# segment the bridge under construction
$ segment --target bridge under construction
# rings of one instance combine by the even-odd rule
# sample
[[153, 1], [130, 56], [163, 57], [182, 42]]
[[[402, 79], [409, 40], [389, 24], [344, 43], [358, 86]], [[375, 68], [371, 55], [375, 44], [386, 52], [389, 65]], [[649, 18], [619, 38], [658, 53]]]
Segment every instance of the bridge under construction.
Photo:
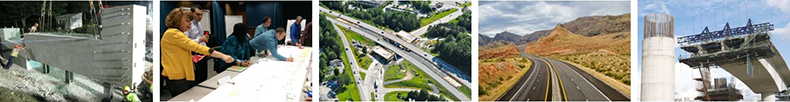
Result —
[[[701, 33], [687, 36], [678, 37], [677, 42], [683, 50], [691, 54], [678, 57], [680, 62], [688, 65], [692, 68], [700, 70], [703, 79], [708, 79], [704, 72], [708, 72], [709, 68], [716, 67], [722, 68], [746, 84], [753, 92], [761, 94], [762, 101], [771, 101], [776, 100], [776, 93], [786, 91], [790, 82], [790, 71], [782, 56], [778, 51], [770, 39], [771, 35], [769, 31], [775, 30], [770, 22], [754, 24], [750, 18], [746, 25], [741, 27], [731, 28], [728, 22], [722, 30], [715, 31], [711, 31], [706, 27]], [[704, 86], [710, 86], [710, 82], [702, 81]], [[705, 92], [704, 94], [708, 99], [709, 93]], [[710, 89], [701, 89], [705, 91]]]

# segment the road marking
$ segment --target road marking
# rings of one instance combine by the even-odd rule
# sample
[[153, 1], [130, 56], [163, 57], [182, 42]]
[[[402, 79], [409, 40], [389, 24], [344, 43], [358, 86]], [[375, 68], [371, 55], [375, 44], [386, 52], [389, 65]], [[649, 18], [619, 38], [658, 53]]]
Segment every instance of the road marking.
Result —
[[578, 75], [580, 77], [591, 86], [603, 96], [608, 100], [611, 101], [608, 97], [609, 96], [607, 96], [603, 93], [595, 86], [590, 82], [587, 80], [576, 71], [575, 70], [571, 70]]
[[547, 95], [548, 97], [549, 87], [550, 85], [549, 84], [551, 80], [550, 79], [551, 75], [550, 77], [550, 72], [551, 74], [549, 67], [551, 67], [550, 63], [549, 65], [547, 61], [546, 62], [544, 58], [544, 64], [545, 62], [548, 66], [547, 68], [546, 66], [547, 72], [547, 78], [546, 87], [546, 91], [544, 96], [544, 100], [548, 100], [548, 99]]
[[[568, 101], [566, 93], [564, 89], [563, 82], [562, 84], [561, 77], [558, 75], [560, 74], [554, 74], [559, 78], [557, 79], [561, 79], [559, 80], [563, 95], [565, 101]], [[553, 67], [553, 66], [549, 64], [549, 66], [553, 69], [554, 69], [555, 72], [559, 72], [554, 68]]]
[[[523, 89], [524, 85], [525, 85], [527, 84], [522, 84], [519, 89], [514, 96], [511, 97], [510, 101], [512, 101], [515, 97], [519, 95], [521, 90]], [[529, 75], [527, 80], [525, 80], [525, 82], [530, 80], [532, 76], [533, 74], [534, 76], [535, 71], [532, 71], [530, 75]], [[534, 91], [534, 86], [533, 89]]]

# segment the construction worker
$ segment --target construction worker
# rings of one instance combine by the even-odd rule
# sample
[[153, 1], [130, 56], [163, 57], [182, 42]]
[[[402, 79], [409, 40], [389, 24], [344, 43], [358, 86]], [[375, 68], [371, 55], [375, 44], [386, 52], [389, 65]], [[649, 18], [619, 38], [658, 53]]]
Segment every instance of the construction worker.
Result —
[[[37, 32], [37, 29], [39, 25], [39, 23], [34, 23], [34, 25], [29, 29], [29, 33], [33, 33]], [[24, 38], [24, 33], [23, 33], [19, 36], [22, 38]]]
[[138, 92], [144, 96], [139, 97], [142, 101], [147, 102], [150, 100], [152, 100], [152, 95], [153, 89], [152, 85], [153, 85], [152, 81], [154, 80], [152, 78], [153, 74], [153, 67], [152, 67], [147, 70], [142, 77], [143, 80], [144, 81], [139, 84], [137, 90], [134, 92]]
[[124, 86], [123, 95], [124, 93], [125, 97], [123, 101], [126, 102], [137, 102], [140, 100], [136, 97], [138, 96], [133, 92], [129, 86]]
[[15, 44], [15, 47], [12, 52], [10, 57], [8, 58], [8, 62], [2, 67], [5, 69], [10, 69], [10, 67], [11, 67], [13, 63], [13, 59], [19, 56], [18, 55], [18, 54], [20, 50], [24, 50], [25, 49], [24, 45], [22, 46], [21, 46], [17, 44]]

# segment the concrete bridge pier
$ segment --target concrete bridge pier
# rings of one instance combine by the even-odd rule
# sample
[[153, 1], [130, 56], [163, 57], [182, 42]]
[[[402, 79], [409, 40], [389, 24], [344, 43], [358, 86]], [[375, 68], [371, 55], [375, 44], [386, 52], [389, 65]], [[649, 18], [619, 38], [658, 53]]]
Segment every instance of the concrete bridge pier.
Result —
[[775, 101], [776, 99], [776, 93], [774, 92], [764, 92], [759, 94], [761, 94], [761, 98], [762, 100], [760, 101]]

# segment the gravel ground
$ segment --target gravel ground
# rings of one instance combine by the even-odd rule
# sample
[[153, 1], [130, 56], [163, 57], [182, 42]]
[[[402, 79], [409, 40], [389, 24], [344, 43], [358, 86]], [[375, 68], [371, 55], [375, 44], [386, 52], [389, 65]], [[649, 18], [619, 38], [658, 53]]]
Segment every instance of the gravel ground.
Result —
[[[0, 101], [6, 102], [4, 99], [12, 99], [14, 101], [24, 101], [28, 100], [33, 101], [50, 101], [63, 102], [67, 101], [86, 102], [97, 102], [102, 101], [104, 86], [98, 81], [75, 73], [73, 77], [74, 79], [72, 83], [65, 83], [65, 71], [61, 69], [51, 68], [50, 73], [46, 74], [41, 72], [42, 68], [34, 68], [31, 70], [27, 70], [19, 66], [15, 65], [8, 69], [4, 69], [0, 68]], [[120, 101], [122, 100], [121, 86], [113, 86], [112, 99], [113, 102]], [[5, 92], [8, 90], [14, 91], [10, 93]], [[35, 99], [28, 98], [33, 96]]]

